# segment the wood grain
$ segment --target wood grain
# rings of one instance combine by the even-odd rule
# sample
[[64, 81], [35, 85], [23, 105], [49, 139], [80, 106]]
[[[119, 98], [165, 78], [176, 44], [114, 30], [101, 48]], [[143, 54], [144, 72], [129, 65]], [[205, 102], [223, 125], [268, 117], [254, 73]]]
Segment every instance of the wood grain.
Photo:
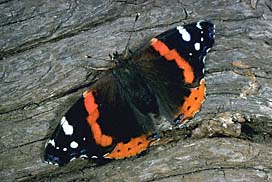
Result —
[[[164, 1], [144, 0], [132, 1], [87, 0], [71, 1], [30, 1], [0, 0], [0, 92], [0, 181], [162, 181], [237, 181], [272, 181], [272, 79], [272, 0], [251, 1], [247, 0], [240, 1], [194, 0], [190, 1], [176, 0]], [[201, 111], [186, 127], [165, 132], [165, 137], [170, 137], [172, 142], [152, 147], [145, 156], [112, 162], [98, 167], [88, 161], [77, 160], [64, 167], [60, 168], [43, 163], [41, 159], [45, 142], [69, 107], [103, 72], [97, 72], [88, 67], [93, 66], [102, 67], [110, 64], [99, 57], [107, 59], [109, 53], [124, 50], [135, 16], [137, 12], [141, 13], [131, 40], [136, 44], [173, 27], [202, 19], [212, 21], [216, 26], [216, 44], [206, 58], [206, 69], [207, 97]], [[92, 55], [99, 59], [87, 59], [85, 55]]]

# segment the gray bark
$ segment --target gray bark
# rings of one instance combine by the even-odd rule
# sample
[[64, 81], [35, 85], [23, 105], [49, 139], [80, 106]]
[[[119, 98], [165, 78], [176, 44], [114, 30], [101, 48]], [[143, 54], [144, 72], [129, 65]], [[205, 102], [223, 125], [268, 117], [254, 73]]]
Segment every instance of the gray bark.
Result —
[[[130, 181], [267, 181], [272, 181], [272, 80], [272, 23], [272, 0], [219, 1], [215, 0], [191, 1], [176, 0], [166, 1], [117, 1], [101, 0], [89, 1], [85, 0], [73, 1], [30, 1], [0, 0], [0, 77], [1, 81], [0, 112], [0, 181], [7, 181]], [[116, 51], [123, 52], [135, 17], [139, 11], [141, 15], [138, 21], [131, 42], [136, 44], [173, 27], [202, 19], [212, 21], [216, 26], [216, 44], [206, 58], [206, 69], [207, 97], [201, 111], [183, 128], [162, 132], [166, 142], [154, 146], [143, 156], [116, 161], [100, 166], [86, 160], [76, 160], [61, 169], [41, 162], [45, 142], [59, 122], [61, 117], [94, 80], [99, 79], [101, 73], [88, 68], [92, 66], [101, 67], [109, 65], [107, 61], [85, 58], [86, 54], [106, 59], [108, 54]]]

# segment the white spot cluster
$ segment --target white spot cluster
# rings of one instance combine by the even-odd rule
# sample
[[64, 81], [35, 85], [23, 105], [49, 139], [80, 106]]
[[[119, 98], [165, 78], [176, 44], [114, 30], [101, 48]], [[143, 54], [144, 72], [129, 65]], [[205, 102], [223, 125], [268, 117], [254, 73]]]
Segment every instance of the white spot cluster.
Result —
[[[202, 34], [200, 38], [199, 42], [197, 42], [193, 43], [194, 48], [197, 52], [198, 51], [201, 49], [201, 42], [205, 41], [204, 40], [203, 33], [204, 35], [203, 27], [201, 26], [201, 22], [203, 21], [198, 21], [196, 24], [196, 28], [197, 28], [202, 31], [199, 32]], [[183, 40], [188, 42], [191, 41], [191, 36], [189, 32], [182, 26], [178, 26], [176, 27], [179, 33], [180, 34], [181, 34]], [[191, 56], [195, 53], [189, 52], [189, 56]]]
[[191, 40], [191, 36], [190, 35], [187, 31], [183, 26], [178, 26], [176, 27], [179, 32], [182, 36], [183, 40], [188, 42], [189, 41]]
[[73, 127], [74, 126], [70, 125], [69, 124], [65, 117], [64, 116], [61, 120], [61, 124], [64, 132], [66, 136], [67, 135], [72, 135], [73, 133]]

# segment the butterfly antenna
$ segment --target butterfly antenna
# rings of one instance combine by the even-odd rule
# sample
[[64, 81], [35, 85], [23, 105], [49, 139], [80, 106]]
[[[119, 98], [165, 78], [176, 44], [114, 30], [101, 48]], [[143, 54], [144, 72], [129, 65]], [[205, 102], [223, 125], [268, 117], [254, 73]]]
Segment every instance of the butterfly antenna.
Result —
[[135, 30], [135, 26], [138, 19], [140, 15], [140, 13], [137, 13], [136, 18], [135, 16], [135, 20], [133, 24], [132, 30], [129, 35], [129, 36], [125, 49], [125, 56], [129, 55], [128, 54], [129, 49], [129, 45], [132, 35], [133, 34]]

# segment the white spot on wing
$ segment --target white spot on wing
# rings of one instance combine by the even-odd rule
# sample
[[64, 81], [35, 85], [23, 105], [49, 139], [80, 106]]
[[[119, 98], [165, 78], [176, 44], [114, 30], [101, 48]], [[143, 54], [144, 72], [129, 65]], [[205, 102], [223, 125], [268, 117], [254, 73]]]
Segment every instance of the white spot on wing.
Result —
[[93, 159], [97, 159], [99, 157], [95, 156], [90, 157]]
[[61, 120], [61, 124], [64, 132], [66, 135], [72, 135], [73, 133], [73, 127], [74, 126], [70, 125], [69, 124], [65, 117], [64, 116]]
[[84, 141], [87, 139], [84, 137], [83, 140]]
[[204, 40], [203, 36], [202, 38], [201, 36], [201, 42], [205, 41]]
[[106, 158], [108, 154], [109, 155], [111, 153], [107, 153], [102, 156], [105, 158]]
[[70, 162], [76, 159], [75, 157], [74, 157], [70, 159]]
[[189, 55], [192, 56], [192, 53], [190, 51]]
[[199, 51], [197, 50], [200, 50], [200, 43], [195, 43], [194, 45], [195, 49], [195, 50]]
[[67, 151], [67, 148], [63, 148], [63, 151]]
[[205, 63], [206, 55], [205, 57], [204, 55], [203, 60], [204, 65]]
[[190, 41], [191, 40], [191, 36], [190, 35], [185, 28], [181, 26], [178, 26], [176, 27], [180, 34], [181, 34], [184, 41]]
[[199, 24], [202, 22], [198, 21], [200, 22], [197, 22], [196, 27], [200, 29], [202, 29], [201, 25]]
[[70, 147], [75, 149], [76, 148], [78, 147], [78, 143], [74, 141], [73, 140], [70, 144]]
[[49, 139], [48, 144], [50, 144], [54, 147], [55, 147], [55, 143], [54, 139], [51, 140], [50, 141]]
[[88, 156], [84, 154], [80, 156], [80, 158], [85, 159], [89, 158], [88, 157]]

